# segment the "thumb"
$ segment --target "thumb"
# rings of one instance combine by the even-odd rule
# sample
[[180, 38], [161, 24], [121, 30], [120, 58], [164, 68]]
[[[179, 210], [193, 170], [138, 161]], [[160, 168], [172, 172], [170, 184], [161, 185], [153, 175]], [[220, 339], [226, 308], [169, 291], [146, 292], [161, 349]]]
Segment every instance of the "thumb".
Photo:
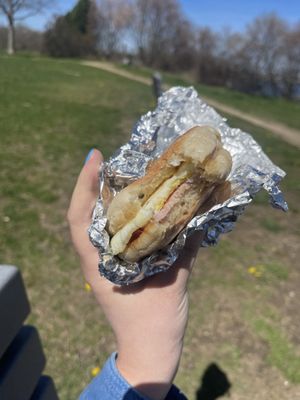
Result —
[[90, 223], [91, 217], [99, 192], [99, 169], [103, 161], [102, 153], [94, 148], [89, 154], [89, 156], [84, 166], [81, 171], [72, 195], [68, 213], [68, 218], [70, 225], [77, 225], [86, 226]]

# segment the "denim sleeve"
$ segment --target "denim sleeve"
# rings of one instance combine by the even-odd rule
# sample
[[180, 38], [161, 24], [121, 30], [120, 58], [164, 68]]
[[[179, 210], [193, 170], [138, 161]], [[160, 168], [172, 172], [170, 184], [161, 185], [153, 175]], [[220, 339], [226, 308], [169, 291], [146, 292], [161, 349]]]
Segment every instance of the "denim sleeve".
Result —
[[[115, 359], [116, 361], [116, 353], [113, 353], [106, 362], [102, 370], [91, 382], [80, 395], [79, 400], [151, 400], [144, 396], [134, 389], [130, 385], [121, 375], [116, 366]], [[165, 400], [189, 400], [180, 391], [176, 386], [172, 385], [172, 386]]]

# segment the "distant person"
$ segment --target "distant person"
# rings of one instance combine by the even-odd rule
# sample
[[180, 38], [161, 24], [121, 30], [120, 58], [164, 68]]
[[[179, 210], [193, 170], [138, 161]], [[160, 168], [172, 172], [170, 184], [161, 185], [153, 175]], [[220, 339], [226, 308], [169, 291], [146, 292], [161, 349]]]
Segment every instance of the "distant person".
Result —
[[78, 178], [72, 197], [68, 213], [68, 217], [73, 243], [80, 258], [82, 270], [86, 280], [92, 287], [94, 294], [106, 317], [115, 335], [117, 347], [116, 352], [111, 355], [103, 367], [101, 372], [93, 380], [80, 396], [80, 400], [144, 400], [148, 399], [159, 400], [184, 400], [188, 399], [173, 384], [180, 360], [183, 346], [183, 341], [188, 318], [188, 305], [187, 284], [198, 249], [199, 238], [196, 233], [188, 241], [179, 259], [167, 272], [161, 273], [135, 284], [124, 287], [118, 287], [99, 275], [98, 268], [98, 251], [90, 242], [87, 234], [87, 230], [91, 222], [91, 217], [99, 192], [98, 171], [103, 159], [101, 153], [97, 150], [92, 150], [87, 157], [86, 162]]
[[155, 72], [152, 76], [152, 81], [154, 94], [157, 100], [162, 94], [162, 78], [160, 73], [159, 72]]

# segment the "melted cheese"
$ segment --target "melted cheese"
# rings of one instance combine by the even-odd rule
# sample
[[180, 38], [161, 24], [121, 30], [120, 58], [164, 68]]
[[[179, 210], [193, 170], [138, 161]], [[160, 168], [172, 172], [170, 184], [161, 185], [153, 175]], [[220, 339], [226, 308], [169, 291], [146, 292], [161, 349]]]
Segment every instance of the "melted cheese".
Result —
[[177, 187], [192, 175], [192, 165], [184, 163], [181, 166], [172, 177], [166, 180], [150, 197], [133, 219], [126, 224], [122, 229], [115, 234], [111, 241], [111, 250], [114, 255], [118, 254], [124, 251], [133, 233], [137, 230], [144, 227], [152, 218], [154, 214], [162, 208], [169, 197]]

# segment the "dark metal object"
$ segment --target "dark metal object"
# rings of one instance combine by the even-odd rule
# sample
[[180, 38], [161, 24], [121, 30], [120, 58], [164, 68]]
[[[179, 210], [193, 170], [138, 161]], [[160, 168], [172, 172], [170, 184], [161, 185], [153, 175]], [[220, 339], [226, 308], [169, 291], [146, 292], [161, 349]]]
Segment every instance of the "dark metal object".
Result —
[[0, 268], [0, 324], [1, 328], [0, 339], [0, 358], [17, 334], [26, 318], [29, 314], [30, 308], [23, 281], [20, 273], [16, 267], [3, 265]]
[[156, 98], [157, 100], [162, 94], [162, 78], [159, 72], [155, 72], [152, 76], [152, 79], [153, 91]]

